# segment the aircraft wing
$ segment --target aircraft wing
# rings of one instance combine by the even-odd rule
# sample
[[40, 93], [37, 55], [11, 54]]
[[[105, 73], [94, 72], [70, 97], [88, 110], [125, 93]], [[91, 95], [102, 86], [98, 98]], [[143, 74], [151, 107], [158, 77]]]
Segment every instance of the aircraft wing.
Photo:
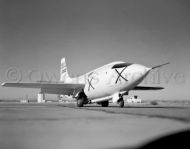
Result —
[[41, 92], [53, 94], [59, 94], [68, 95], [72, 95], [78, 90], [80, 90], [84, 88], [85, 84], [70, 84], [58, 83], [54, 82], [56, 83], [53, 83], [49, 82], [51, 83], [45, 82], [47, 83], [2, 83], [2, 86], [5, 87], [11, 87], [28, 88], [37, 88], [41, 89]]
[[160, 90], [165, 88], [162, 87], [155, 87], [141, 86], [137, 86], [131, 90]]

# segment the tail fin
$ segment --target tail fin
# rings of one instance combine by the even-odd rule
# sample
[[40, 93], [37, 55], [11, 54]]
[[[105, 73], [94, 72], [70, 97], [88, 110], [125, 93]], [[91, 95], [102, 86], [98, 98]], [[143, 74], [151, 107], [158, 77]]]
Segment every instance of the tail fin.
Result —
[[65, 82], [69, 82], [67, 81], [71, 80], [68, 74], [67, 68], [66, 64], [65, 57], [61, 59], [61, 63], [60, 76], [60, 81]]

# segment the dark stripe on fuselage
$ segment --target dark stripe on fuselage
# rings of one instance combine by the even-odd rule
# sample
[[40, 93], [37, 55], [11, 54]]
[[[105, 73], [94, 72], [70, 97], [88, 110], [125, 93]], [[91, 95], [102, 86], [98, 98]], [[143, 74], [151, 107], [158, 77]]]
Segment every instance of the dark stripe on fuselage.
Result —
[[113, 64], [112, 69], [119, 68], [127, 67], [133, 64], [131, 63], [119, 63], [114, 65]]

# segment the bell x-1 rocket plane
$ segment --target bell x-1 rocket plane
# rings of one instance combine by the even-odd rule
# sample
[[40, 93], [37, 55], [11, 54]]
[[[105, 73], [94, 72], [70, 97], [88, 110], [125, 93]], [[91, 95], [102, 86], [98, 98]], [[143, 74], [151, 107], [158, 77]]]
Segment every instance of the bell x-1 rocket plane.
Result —
[[128, 63], [120, 61], [113, 62], [98, 68], [89, 72], [84, 75], [74, 78], [70, 77], [67, 70], [65, 58], [61, 59], [60, 82], [45, 82], [23, 83], [3, 83], [2, 86], [7, 87], [35, 88], [39, 88], [40, 92], [38, 95], [38, 101], [44, 101], [45, 94], [72, 95], [78, 101], [76, 102], [78, 107], [82, 107], [83, 105], [88, 104], [97, 103], [102, 105], [102, 107], [107, 107], [109, 104], [109, 100], [112, 100], [113, 103], [118, 103], [119, 106], [122, 107], [124, 106], [123, 96], [128, 94], [130, 90], [157, 90], [164, 89], [161, 87], [156, 87], [138, 86], [148, 74], [152, 70], [159, 67], [170, 63], [167, 63], [150, 68], [147, 67], [140, 64]]

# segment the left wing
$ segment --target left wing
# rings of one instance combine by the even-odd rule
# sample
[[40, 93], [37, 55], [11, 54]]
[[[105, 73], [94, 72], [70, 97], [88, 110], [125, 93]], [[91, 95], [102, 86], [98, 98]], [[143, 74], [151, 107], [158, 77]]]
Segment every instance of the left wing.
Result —
[[51, 83], [46, 82], [44, 83], [2, 83], [2, 86], [5, 87], [11, 87], [28, 88], [38, 88], [42, 90], [40, 91], [44, 93], [55, 94], [72, 95], [78, 90], [79, 90], [83, 89], [85, 85], [83, 84], [66, 84], [58, 82], [57, 84], [57, 82]]
[[154, 87], [140, 86], [137, 86], [131, 90], [160, 90], [165, 88], [162, 87]]

